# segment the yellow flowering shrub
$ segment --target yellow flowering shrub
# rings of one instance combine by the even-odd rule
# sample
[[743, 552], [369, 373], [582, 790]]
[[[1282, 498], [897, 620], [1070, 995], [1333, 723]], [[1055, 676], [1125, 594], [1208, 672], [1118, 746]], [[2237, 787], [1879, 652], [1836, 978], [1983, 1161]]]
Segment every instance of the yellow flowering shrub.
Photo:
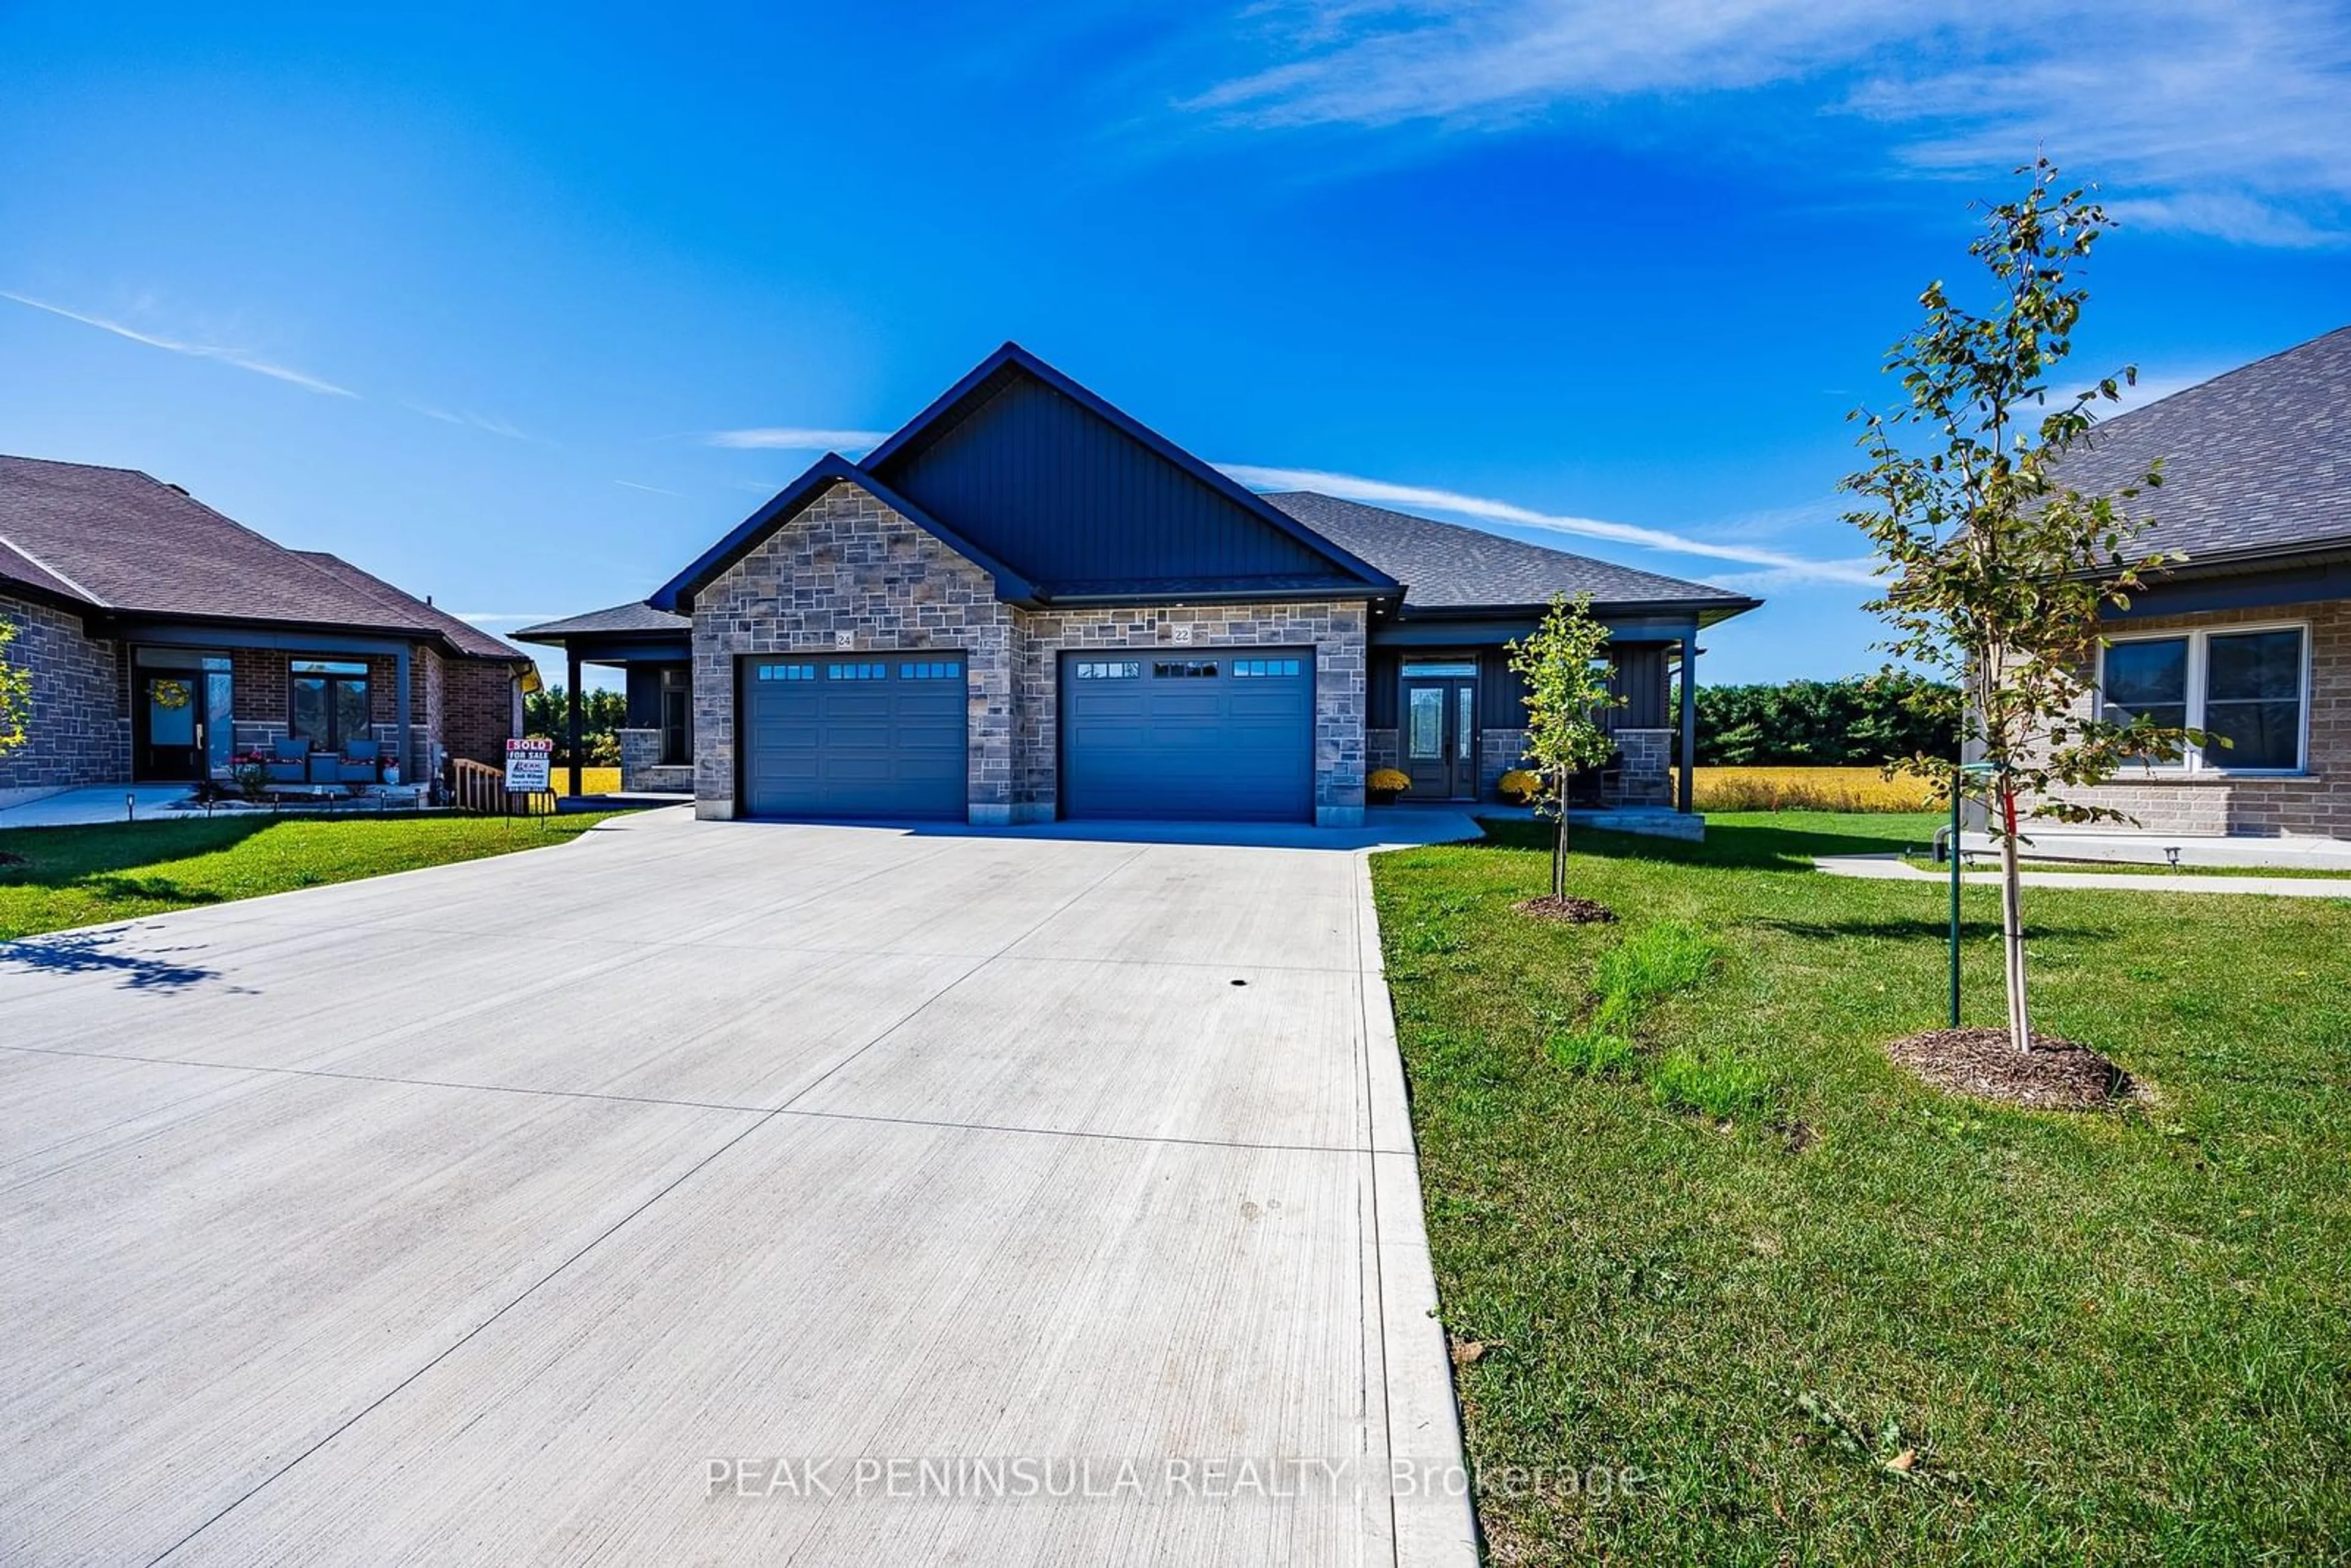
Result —
[[1520, 805], [1526, 805], [1545, 793], [1543, 780], [1538, 773], [1529, 769], [1515, 768], [1504, 773], [1498, 781], [1498, 789], [1502, 795]]
[[1365, 789], [1371, 791], [1405, 792], [1409, 790], [1411, 784], [1410, 777], [1399, 769], [1384, 768], [1373, 770], [1365, 779]]

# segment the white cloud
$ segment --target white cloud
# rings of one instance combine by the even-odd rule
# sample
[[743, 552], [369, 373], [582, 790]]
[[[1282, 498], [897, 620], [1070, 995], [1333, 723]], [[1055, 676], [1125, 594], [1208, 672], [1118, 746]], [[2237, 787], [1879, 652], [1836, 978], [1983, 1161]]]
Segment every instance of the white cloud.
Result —
[[1937, 174], [2003, 171], [2044, 144], [2068, 168], [2096, 172], [2125, 220], [2262, 246], [2313, 246], [2351, 238], [2351, 11], [2326, 0], [2158, 0], [2126, 7], [2102, 0], [2057, 0], [2001, 10], [1871, 5], [1860, 0], [1656, 0], [1631, 6], [1606, 0], [1295, 0], [1250, 12], [1259, 57], [1183, 104], [1231, 124], [1259, 128], [1432, 124], [1458, 130], [1505, 130], [1565, 108], [1783, 88], [1808, 94], [1820, 111], [1857, 116], [1884, 126], [1897, 162]]
[[454, 412], [433, 405], [412, 401], [403, 401], [402, 406], [416, 413], [439, 422], [475, 429], [512, 440], [533, 442], [540, 439], [504, 421], [466, 411]]
[[703, 437], [704, 444], [720, 448], [858, 452], [873, 447], [888, 437], [887, 432], [809, 427], [763, 427], [711, 432]]
[[1708, 539], [1638, 525], [1545, 513], [1498, 499], [1325, 471], [1229, 464], [1216, 465], [1240, 483], [1260, 490], [1305, 489], [1377, 505], [1438, 511], [1522, 528], [1687, 556], [1764, 567], [1785, 575], [1783, 581], [1875, 582], [1867, 559], [1816, 559], [1742, 543]]
[[218, 344], [202, 343], [162, 336], [108, 319], [77, 311], [11, 291], [0, 290], [0, 298], [166, 351], [218, 361], [278, 380], [316, 393], [357, 399], [358, 392], [301, 371], [258, 359], [244, 350]]

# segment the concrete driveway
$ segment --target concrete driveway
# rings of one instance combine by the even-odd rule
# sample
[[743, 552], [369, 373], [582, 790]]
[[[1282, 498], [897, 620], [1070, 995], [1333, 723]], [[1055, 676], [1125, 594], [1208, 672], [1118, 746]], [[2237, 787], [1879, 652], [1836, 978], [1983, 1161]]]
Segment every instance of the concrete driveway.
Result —
[[1466, 1504], [1385, 1485], [1394, 1460], [1451, 1467], [1459, 1455], [1362, 854], [1343, 850], [712, 823], [673, 810], [620, 821], [572, 845], [0, 946], [0, 1560], [15, 1563], [538, 1562], [1368, 1563], [1472, 1561]]

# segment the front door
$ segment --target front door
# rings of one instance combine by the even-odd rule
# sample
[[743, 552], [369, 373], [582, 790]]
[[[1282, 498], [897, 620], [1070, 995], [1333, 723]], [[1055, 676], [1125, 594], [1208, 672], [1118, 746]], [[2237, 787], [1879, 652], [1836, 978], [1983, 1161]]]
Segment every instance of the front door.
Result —
[[226, 772], [234, 749], [233, 678], [228, 656], [141, 650], [134, 660], [133, 767], [136, 779], [170, 782], [200, 780]]
[[1402, 693], [1404, 766], [1412, 784], [1407, 800], [1473, 800], [1477, 795], [1476, 739], [1476, 679], [1474, 675], [1423, 675], [1405, 674]]
[[142, 723], [139, 778], [161, 781], [193, 780], [204, 777], [204, 676], [197, 671], [150, 671], [141, 673], [141, 688]]

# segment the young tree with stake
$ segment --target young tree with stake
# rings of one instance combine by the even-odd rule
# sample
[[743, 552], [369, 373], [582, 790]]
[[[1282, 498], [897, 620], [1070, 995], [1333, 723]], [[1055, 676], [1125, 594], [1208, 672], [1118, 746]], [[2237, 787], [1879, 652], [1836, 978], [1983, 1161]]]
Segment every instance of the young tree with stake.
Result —
[[1566, 802], [1569, 779], [1576, 770], [1605, 762], [1614, 744], [1596, 720], [1597, 712], [1622, 703], [1613, 690], [1604, 654], [1609, 630], [1591, 615], [1589, 593], [1572, 600], [1555, 595], [1542, 622], [1531, 636], [1509, 644], [1510, 665], [1526, 683], [1527, 735], [1524, 758], [1551, 781], [1550, 792], [1534, 802], [1537, 814], [1555, 816], [1557, 827], [1552, 861], [1552, 897], [1565, 899], [1568, 834]]
[[[2171, 758], [2203, 737], [2182, 729], [2115, 721], [2091, 707], [2102, 610], [2126, 607], [2146, 574], [2181, 558], [2131, 551], [2144, 523], [2120, 509], [2143, 486], [2087, 497], [2063, 483], [2063, 457], [2090, 436], [2096, 402], [2116, 401], [2135, 368], [2076, 393], [2050, 398], [2047, 379], [2066, 356], [2088, 292], [2069, 277], [2108, 225], [2105, 212], [2044, 159], [2017, 172], [2031, 181], [2021, 198], [1991, 208], [1968, 252], [1989, 269], [2000, 303], [1983, 317], [1952, 304], [1939, 280], [1924, 292], [1925, 322], [1889, 351], [1886, 369], [1900, 374], [1910, 406], [1887, 415], [1859, 412], [1869, 467], [1844, 479], [1843, 488], [1875, 504], [1847, 515], [1873, 541], [1888, 591], [1870, 605], [1896, 632], [1882, 647], [1903, 663], [1948, 674], [1957, 689], [1963, 740], [1980, 750], [1989, 789], [1990, 830], [2001, 851], [2009, 1035], [2020, 1052], [2032, 1049], [2017, 842], [2020, 814], [2073, 821], [2121, 819], [2123, 813], [2053, 798], [2053, 787], [2093, 785], [2110, 778], [2126, 759]], [[1906, 765], [1949, 791], [1964, 788], [1956, 758], [1923, 755]], [[1925, 450], [1906, 451], [1900, 438], [1916, 432]], [[2144, 476], [2144, 488], [2160, 485], [2159, 464]]]

